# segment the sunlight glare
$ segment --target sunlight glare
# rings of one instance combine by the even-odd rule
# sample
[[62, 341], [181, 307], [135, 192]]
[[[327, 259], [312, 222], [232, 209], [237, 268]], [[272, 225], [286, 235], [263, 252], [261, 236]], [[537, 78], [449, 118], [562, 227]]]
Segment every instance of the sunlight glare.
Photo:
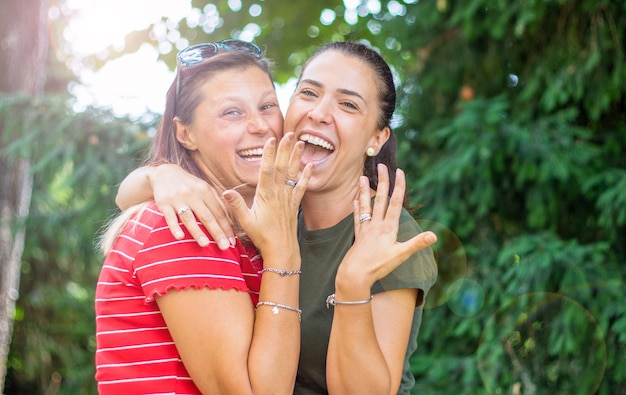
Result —
[[77, 74], [81, 84], [71, 86], [70, 91], [77, 99], [74, 109], [81, 112], [88, 106], [111, 108], [115, 114], [122, 116], [127, 115], [138, 117], [147, 111], [162, 112], [166, 90], [173, 79], [174, 73], [162, 62], [158, 61], [159, 49], [146, 44], [137, 51], [107, 62], [105, 66], [96, 71], [86, 68], [82, 63], [82, 58], [91, 55], [106, 56], [106, 50], [110, 45], [120, 52], [124, 49], [125, 37], [129, 33], [146, 28], [152, 24], [159, 24], [163, 17], [178, 24], [191, 10], [191, 1], [149, 0], [93, 0], [87, 2], [83, 0], [67, 0], [66, 7], [78, 12], [77, 16], [72, 18], [64, 33], [76, 60], [68, 65]]
[[97, 0], [85, 2], [84, 0], [67, 0], [67, 7], [74, 10], [78, 10], [79, 15], [73, 18], [65, 32], [66, 38], [71, 44], [74, 51], [80, 54], [94, 54], [112, 45], [118, 49], [123, 49], [124, 38], [127, 34], [133, 31], [144, 29], [151, 24], [159, 21], [164, 16], [169, 19], [179, 21], [183, 19], [191, 10], [190, 1], [150, 0]]

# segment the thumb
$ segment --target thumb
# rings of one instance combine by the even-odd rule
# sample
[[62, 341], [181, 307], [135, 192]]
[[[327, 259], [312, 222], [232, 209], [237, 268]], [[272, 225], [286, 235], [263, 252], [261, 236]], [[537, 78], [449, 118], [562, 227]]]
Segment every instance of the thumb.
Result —
[[434, 232], [429, 231], [425, 231], [420, 233], [409, 240], [403, 243], [402, 243], [409, 253], [410, 255], [433, 244], [437, 243], [437, 237]]

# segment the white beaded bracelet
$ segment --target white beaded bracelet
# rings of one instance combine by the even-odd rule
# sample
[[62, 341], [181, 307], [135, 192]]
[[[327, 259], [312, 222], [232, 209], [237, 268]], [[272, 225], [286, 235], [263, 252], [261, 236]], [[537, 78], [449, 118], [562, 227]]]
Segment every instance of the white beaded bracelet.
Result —
[[330, 308], [330, 305], [357, 305], [370, 303], [373, 298], [373, 295], [370, 296], [370, 298], [364, 300], [352, 301], [337, 301], [335, 298], [335, 294], [331, 294], [327, 297], [326, 302], [327, 309], [328, 308]]
[[287, 270], [271, 268], [265, 268], [261, 270], [261, 273], [267, 272], [271, 272], [279, 274], [282, 277], [289, 275], [302, 274], [301, 270], [287, 271]]
[[271, 302], [265, 301], [261, 301], [257, 303], [256, 308], [258, 309], [259, 306], [271, 306], [272, 308], [272, 313], [275, 314], [279, 314], [279, 310], [280, 308], [291, 311], [295, 312], [299, 315], [298, 316], [299, 321], [301, 321], [302, 310], [298, 308], [282, 304]]

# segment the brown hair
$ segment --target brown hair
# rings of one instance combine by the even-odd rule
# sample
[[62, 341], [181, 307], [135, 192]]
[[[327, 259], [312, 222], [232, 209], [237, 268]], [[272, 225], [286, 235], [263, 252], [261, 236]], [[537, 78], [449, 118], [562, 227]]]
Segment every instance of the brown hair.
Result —
[[[389, 171], [390, 181], [389, 197], [393, 193], [396, 169], [398, 168], [397, 159], [397, 140], [390, 124], [395, 109], [396, 99], [396, 90], [392, 72], [389, 66], [379, 53], [373, 49], [363, 44], [355, 42], [333, 42], [325, 45], [316, 51], [312, 57], [307, 60], [302, 69], [304, 71], [312, 59], [325, 52], [331, 50], [339, 51], [346, 55], [357, 58], [369, 66], [374, 72], [377, 78], [379, 112], [377, 120], [377, 128], [382, 129], [388, 126], [391, 132], [389, 138], [375, 157], [366, 156], [363, 174], [369, 178], [371, 188], [378, 189], [377, 164], [382, 163], [386, 165]], [[407, 205], [406, 194], [403, 205]]]
[[164, 113], [151, 146], [150, 154], [146, 161], [147, 165], [156, 165], [164, 163], [174, 163], [190, 173], [211, 183], [199, 169], [193, 160], [189, 151], [182, 146], [176, 139], [174, 118], [176, 117], [184, 124], [192, 124], [194, 111], [204, 98], [203, 97], [201, 88], [204, 82], [220, 71], [236, 69], [244, 70], [256, 66], [267, 74], [269, 81], [273, 84], [270, 62], [264, 58], [259, 58], [242, 51], [220, 51], [218, 54], [194, 66], [183, 67], [178, 70], [177, 80], [180, 79], [178, 97], [176, 97], [177, 79], [172, 83], [166, 95], [166, 105]]
[[[189, 124], [193, 122], [194, 111], [203, 100], [202, 85], [215, 74], [225, 70], [245, 70], [252, 67], [257, 67], [266, 73], [273, 87], [273, 78], [271, 72], [271, 63], [265, 58], [260, 58], [242, 51], [226, 51], [220, 50], [216, 55], [198, 64], [179, 68], [176, 77], [166, 95], [166, 106], [155, 136], [152, 141], [150, 152], [143, 164], [148, 165], [157, 165], [167, 163], [176, 164], [191, 174], [204, 180], [218, 190], [225, 189], [214, 180], [209, 179], [198, 167], [192, 158], [191, 153], [176, 139], [174, 118], [177, 117], [183, 124]], [[108, 224], [100, 238], [100, 250], [106, 255], [126, 224], [136, 214], [140, 213], [148, 204], [144, 203], [126, 210]], [[242, 241], [248, 241], [243, 232], [238, 232]]]

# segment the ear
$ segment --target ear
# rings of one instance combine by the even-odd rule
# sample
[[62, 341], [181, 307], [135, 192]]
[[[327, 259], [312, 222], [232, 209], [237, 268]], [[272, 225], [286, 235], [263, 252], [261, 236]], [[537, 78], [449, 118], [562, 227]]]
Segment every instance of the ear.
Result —
[[196, 150], [196, 144], [195, 140], [194, 135], [189, 129], [188, 125], [183, 124], [178, 117], [175, 117], [173, 121], [174, 121], [175, 135], [177, 140], [182, 146], [191, 151]]
[[375, 135], [368, 141], [368, 147], [373, 147], [375, 150], [375, 156], [379, 153], [382, 147], [386, 142], [389, 138], [391, 133], [390, 128], [387, 126], [382, 129], [377, 131], [376, 131]]

